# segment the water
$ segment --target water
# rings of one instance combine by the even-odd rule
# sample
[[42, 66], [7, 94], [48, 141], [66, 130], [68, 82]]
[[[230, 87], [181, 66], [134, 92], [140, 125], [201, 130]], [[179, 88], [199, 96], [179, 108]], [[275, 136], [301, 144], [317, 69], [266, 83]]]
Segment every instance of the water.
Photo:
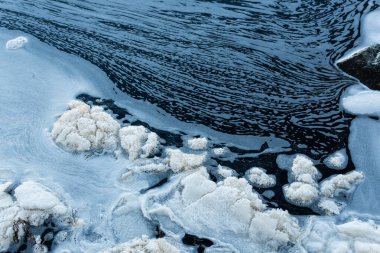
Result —
[[284, 138], [290, 142], [293, 148], [303, 147], [302, 153], [323, 155], [343, 145], [347, 138], [348, 125], [351, 118], [343, 113], [339, 107], [339, 97], [344, 89], [355, 82], [344, 75], [334, 66], [334, 62], [350, 48], [359, 35], [360, 17], [370, 9], [372, 1], [341, 0], [325, 1], [202, 1], [188, 0], [148, 1], [96, 0], [58, 0], [54, 1], [32, 0], [1, 0], [0, 5], [0, 26], [26, 32], [59, 49], [82, 57], [100, 67], [119, 88], [131, 96], [155, 104], [180, 120], [206, 125], [218, 131], [237, 135], [274, 136]]

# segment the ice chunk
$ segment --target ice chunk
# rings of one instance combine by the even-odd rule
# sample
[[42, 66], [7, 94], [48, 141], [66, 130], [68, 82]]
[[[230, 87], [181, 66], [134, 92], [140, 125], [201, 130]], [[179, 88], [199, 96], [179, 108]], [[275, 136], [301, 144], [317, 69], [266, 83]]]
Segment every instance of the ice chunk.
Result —
[[53, 140], [67, 149], [71, 151], [85, 151], [96, 150], [113, 151], [117, 149], [118, 145], [118, 132], [120, 127], [117, 121], [114, 120], [108, 113], [104, 112], [103, 108], [97, 106], [91, 107], [85, 103], [80, 101], [74, 100], [69, 103], [69, 110], [62, 114], [54, 124], [51, 133]]
[[378, 91], [360, 91], [362, 92], [358, 92], [355, 94], [342, 98], [342, 105], [345, 110], [350, 113], [356, 115], [362, 115], [375, 116], [379, 117], [380, 115], [380, 92]]
[[318, 204], [318, 207], [328, 215], [339, 215], [343, 207], [341, 206], [343, 205], [338, 205], [336, 201], [334, 199], [326, 198], [321, 198]]
[[28, 39], [26, 37], [20, 36], [16, 38], [8, 41], [7, 40], [6, 47], [8, 49], [14, 50], [22, 48], [28, 41]]
[[206, 158], [206, 154], [199, 154], [201, 155], [184, 153], [181, 150], [177, 149], [166, 149], [166, 152], [168, 156], [170, 169], [174, 171], [175, 172], [179, 172], [185, 170], [189, 170], [197, 168], [201, 166], [205, 162]]
[[129, 159], [134, 160], [138, 158], [146, 158], [155, 155], [159, 150], [159, 138], [157, 134], [148, 130], [148, 129], [143, 126], [128, 126], [120, 129], [119, 134], [120, 139], [122, 148], [129, 154]]
[[279, 155], [276, 160], [277, 164], [278, 164], [279, 168], [289, 170], [290, 174], [289, 182], [296, 181], [311, 184], [315, 183], [321, 176], [318, 170], [314, 165], [313, 161], [308, 157], [301, 154], [291, 155], [292, 156], [284, 155]]
[[315, 202], [318, 199], [319, 195], [319, 190], [315, 187], [317, 186], [301, 182], [294, 182], [289, 185], [285, 185], [284, 188], [284, 194], [287, 199], [291, 202], [297, 205], [302, 206], [308, 206]]
[[217, 157], [224, 156], [229, 152], [229, 149], [225, 147], [223, 148], [216, 148], [212, 149], [212, 154]]
[[330, 197], [331, 198], [337, 195], [340, 191], [344, 190], [349, 191], [349, 190], [353, 190], [353, 187], [364, 179], [364, 174], [361, 172], [353, 171], [346, 174], [335, 175], [325, 180], [321, 183], [320, 190], [322, 195], [326, 197]]
[[[10, 185], [9, 182], [0, 186], [3, 191], [0, 191], [0, 251], [2, 252], [7, 251], [8, 248], [22, 240], [26, 235], [25, 231], [28, 226], [40, 227], [48, 218], [53, 218], [55, 222], [65, 223], [67, 225], [72, 222], [71, 211], [56, 195], [47, 188], [38, 183], [31, 181], [26, 181], [15, 189], [13, 197], [5, 191]], [[39, 238], [37, 234], [35, 238]]]
[[218, 165], [217, 170], [218, 175], [222, 176], [224, 178], [230, 177], [234, 176], [235, 173], [234, 172], [231, 168], [225, 167], [227, 166]]
[[180, 253], [180, 250], [178, 248], [171, 244], [166, 240], [162, 238], [158, 239], [149, 239], [148, 236], [142, 236], [142, 238], [136, 238], [129, 242], [121, 244], [110, 249], [106, 249], [100, 252], [105, 253]]
[[285, 245], [289, 242], [294, 242], [298, 237], [300, 233], [300, 228], [297, 219], [289, 215], [287, 211], [284, 211], [280, 209], [272, 209], [264, 212], [256, 212], [254, 217], [252, 220], [249, 231], [250, 236], [256, 243], [260, 244], [261, 252], [270, 252], [277, 251], [280, 247]]
[[187, 142], [188, 145], [191, 149], [196, 150], [204, 150], [207, 146], [208, 141], [207, 138], [203, 137], [199, 137], [201, 138], [197, 138], [189, 139]]
[[378, 226], [372, 221], [364, 221], [354, 220], [341, 224], [335, 224], [334, 220], [330, 219], [319, 218], [317, 219], [311, 219], [304, 231], [305, 235], [304, 234], [301, 248], [306, 252], [312, 253], [327, 252], [336, 253], [345, 252], [359, 253], [380, 252], [380, 231]]
[[254, 167], [246, 171], [246, 176], [247, 180], [251, 183], [256, 187], [261, 188], [267, 188], [272, 187], [276, 185], [276, 179], [274, 175], [268, 175], [264, 169], [256, 167]]
[[325, 165], [331, 169], [342, 170], [346, 168], [348, 162], [348, 158], [345, 149], [342, 149], [335, 152], [330, 155], [323, 161]]

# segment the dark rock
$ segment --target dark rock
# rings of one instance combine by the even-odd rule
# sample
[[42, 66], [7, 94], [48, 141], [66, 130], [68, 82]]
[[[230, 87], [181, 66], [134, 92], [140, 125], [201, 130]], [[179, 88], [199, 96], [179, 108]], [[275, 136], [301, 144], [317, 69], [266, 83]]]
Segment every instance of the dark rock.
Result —
[[338, 67], [350, 75], [358, 79], [365, 85], [371, 89], [376, 90], [380, 90], [380, 44], [378, 44], [367, 48], [356, 53], [351, 57], [344, 61], [337, 63]]

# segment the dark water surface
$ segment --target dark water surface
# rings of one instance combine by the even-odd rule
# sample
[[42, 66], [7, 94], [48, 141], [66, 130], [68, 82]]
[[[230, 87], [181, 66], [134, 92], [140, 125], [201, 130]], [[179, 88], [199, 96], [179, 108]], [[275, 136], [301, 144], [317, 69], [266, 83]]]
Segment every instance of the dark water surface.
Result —
[[101, 68], [119, 88], [135, 98], [146, 99], [183, 121], [201, 123], [219, 131], [233, 134], [266, 136], [270, 134], [287, 139], [293, 146], [305, 143], [308, 147], [306, 153], [313, 151], [323, 155], [341, 145], [348, 131], [349, 118], [339, 109], [339, 97], [344, 88], [355, 82], [342, 74], [333, 64], [345, 51], [353, 46], [354, 41], [359, 35], [360, 18], [369, 8], [372, 1], [343, 0], [321, 1], [249, 1], [143, 0], [104, 0], [0, 0], [0, 26], [24, 31], [61, 50], [83, 57]]

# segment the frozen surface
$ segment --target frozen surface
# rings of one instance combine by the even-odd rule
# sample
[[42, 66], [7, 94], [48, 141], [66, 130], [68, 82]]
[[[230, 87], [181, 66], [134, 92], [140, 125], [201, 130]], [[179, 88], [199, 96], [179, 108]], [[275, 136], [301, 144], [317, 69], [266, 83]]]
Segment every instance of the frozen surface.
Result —
[[341, 149], [337, 151], [328, 156], [323, 162], [325, 165], [331, 169], [342, 170], [346, 168], [348, 163], [348, 157], [345, 149]]
[[354, 95], [349, 96], [342, 98], [342, 104], [345, 110], [350, 113], [356, 115], [362, 115], [375, 116], [380, 117], [380, 92], [376, 91], [361, 91]]
[[141, 238], [137, 238], [131, 241], [114, 247], [110, 249], [106, 249], [100, 252], [103, 253], [180, 253], [180, 250], [173, 245], [168, 242], [164, 239], [149, 239], [146, 235]]

